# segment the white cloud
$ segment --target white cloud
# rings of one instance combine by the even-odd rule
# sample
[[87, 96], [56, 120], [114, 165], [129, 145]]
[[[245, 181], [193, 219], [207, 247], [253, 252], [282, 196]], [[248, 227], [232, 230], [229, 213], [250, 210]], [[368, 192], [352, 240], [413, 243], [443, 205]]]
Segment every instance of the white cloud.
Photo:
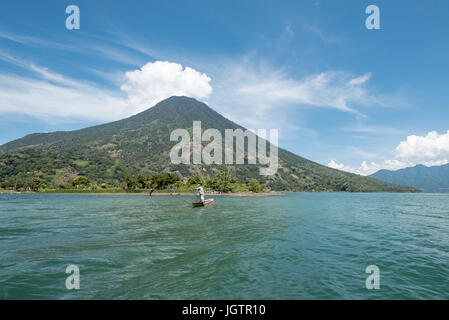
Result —
[[238, 94], [245, 97], [245, 100], [258, 101], [263, 101], [264, 105], [268, 104], [272, 106], [284, 103], [288, 103], [301, 104], [316, 107], [332, 108], [344, 112], [359, 113], [348, 105], [352, 103], [357, 104], [365, 104], [368, 96], [367, 91], [356, 84], [346, 80], [347, 75], [342, 72], [334, 72], [330, 71], [310, 76], [300, 80], [296, 80], [282, 77], [282, 75], [276, 73], [271, 77], [260, 79], [256, 82], [244, 84], [237, 90]]
[[75, 119], [100, 121], [115, 120], [120, 118], [126, 115], [126, 101], [121, 97], [116, 95], [112, 92], [94, 87], [86, 84], [66, 85], [70, 80], [65, 79], [60, 83], [53, 83], [45, 80], [25, 78], [16, 76], [12, 76], [0, 75], [0, 113], [7, 114], [21, 114], [35, 117], [46, 120], [65, 119]]
[[413, 135], [409, 136], [396, 147], [393, 152], [394, 158], [377, 162], [369, 162], [365, 161], [357, 168], [338, 163], [333, 160], [329, 162], [328, 166], [332, 168], [363, 175], [370, 175], [382, 169], [395, 170], [414, 166], [418, 164], [429, 166], [434, 166], [443, 165], [449, 163], [449, 130], [443, 134], [439, 134], [435, 131], [431, 131], [425, 136], [419, 136]]
[[238, 109], [241, 118], [246, 110], [249, 118], [256, 116], [266, 117], [270, 113], [279, 113], [279, 110], [289, 107], [301, 108], [308, 107], [333, 109], [338, 111], [352, 113], [358, 116], [364, 116], [357, 108], [363, 106], [382, 105], [381, 99], [371, 93], [365, 86], [371, 76], [370, 72], [359, 77], [343, 71], [329, 71], [302, 77], [290, 77], [284, 70], [276, 69], [265, 63], [255, 64], [251, 56], [243, 58], [238, 64], [234, 61], [222, 64], [219, 70], [214, 73], [215, 92], [211, 99], [217, 105], [227, 104], [226, 112]]
[[406, 140], [401, 142], [396, 148], [394, 152], [397, 157], [403, 159], [409, 159], [416, 162], [423, 161], [445, 160], [449, 159], [449, 130], [444, 134], [438, 134], [438, 132], [434, 131], [429, 132], [426, 136], [418, 136], [414, 135], [408, 136]]
[[144, 110], [163, 100], [172, 96], [187, 96], [199, 99], [207, 98], [212, 93], [212, 86], [208, 83], [212, 80], [205, 74], [199, 72], [189, 67], [183, 69], [182, 65], [163, 61], [157, 61], [153, 63], [148, 63], [139, 70], [125, 73], [125, 82], [120, 89], [128, 94], [129, 103], [140, 111]]
[[[74, 42], [67, 42], [66, 39], [58, 39], [51, 40], [52, 36], [48, 35], [41, 37], [34, 37], [11, 33], [0, 30], [0, 39], [4, 39], [12, 41], [25, 46], [29, 46], [41, 48], [48, 48], [65, 51], [73, 53], [75, 52], [84, 55], [98, 57], [105, 60], [109, 60], [132, 66], [139, 66], [146, 60], [141, 56], [142, 52], [136, 55], [137, 50], [131, 47], [125, 46], [122, 42], [109, 39], [94, 37], [88, 34], [84, 34], [81, 41], [78, 39], [72, 39]], [[115, 45], [109, 45], [104, 43], [112, 43]], [[101, 40], [101, 45], [99, 40]]]
[[363, 84], [371, 79], [372, 75], [370, 72], [359, 77], [353, 79], [348, 82], [349, 85], [355, 86]]
[[[291, 74], [287, 70], [273, 67], [270, 63], [259, 59], [255, 53], [250, 53], [237, 59], [223, 60], [219, 63], [213, 62], [205, 65], [214, 82], [214, 91], [208, 100], [214, 108], [228, 118], [248, 128], [282, 128], [279, 134], [292, 136], [304, 133], [296, 129], [299, 128], [308, 130], [303, 115], [311, 109], [328, 109], [351, 114], [358, 118], [364, 118], [362, 107], [371, 107], [386, 106], [389, 102], [386, 97], [373, 92], [369, 87], [370, 73], [356, 75], [343, 71], [326, 71], [314, 74]], [[296, 128], [292, 127], [292, 114], [295, 114], [294, 123]], [[291, 130], [287, 130], [288, 125]]]
[[205, 98], [211, 93], [212, 88], [209, 84], [210, 80], [208, 76], [188, 67], [184, 68], [179, 64], [167, 62], [156, 62], [147, 64], [139, 70], [126, 73], [121, 87], [122, 91], [99, 88], [95, 84], [82, 82], [64, 76], [27, 62], [2, 54], [0, 58], [21, 67], [27, 71], [35, 73], [36, 77], [29, 78], [13, 75], [0, 75], [0, 113], [7, 114], [22, 114], [36, 117], [42, 119], [56, 121], [60, 119], [69, 119], [103, 121], [117, 120], [145, 110], [160, 101], [174, 95], [184, 95], [200, 99]]
[[328, 167], [344, 171], [366, 176], [374, 173], [382, 169], [396, 170], [410, 166], [406, 163], [395, 159], [393, 160], [385, 160], [380, 163], [363, 161], [360, 167], [356, 168], [336, 162], [332, 160], [328, 163]]
[[356, 169], [346, 165], [338, 163], [333, 160], [332, 160], [328, 163], [328, 167], [344, 171], [354, 173], [358, 173]]

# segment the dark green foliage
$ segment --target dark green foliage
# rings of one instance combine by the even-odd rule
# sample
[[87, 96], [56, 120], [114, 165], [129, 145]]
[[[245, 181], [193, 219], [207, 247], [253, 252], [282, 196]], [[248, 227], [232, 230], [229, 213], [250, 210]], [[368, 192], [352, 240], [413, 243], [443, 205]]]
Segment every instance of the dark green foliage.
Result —
[[264, 184], [261, 185], [258, 180], [253, 178], [253, 179], [250, 180], [248, 188], [249, 190], [250, 191], [258, 193], [259, 192], [264, 192], [266, 189], [266, 185]]
[[[235, 179], [235, 183], [247, 185], [253, 177], [272, 190], [301, 191], [393, 191], [414, 192], [413, 188], [389, 184], [381, 181], [328, 168], [293, 154], [283, 149], [279, 149], [279, 169], [277, 174], [267, 177], [259, 176], [259, 165], [198, 165], [172, 164], [169, 157], [170, 150], [177, 142], [170, 141], [170, 133], [176, 128], [186, 128], [191, 134], [193, 121], [201, 121], [202, 129], [215, 128], [224, 134], [225, 129], [245, 129], [223, 117], [206, 105], [191, 98], [181, 97], [172, 97], [137, 115], [119, 121], [70, 132], [60, 132], [30, 135], [0, 146], [0, 188], [16, 188], [19, 183], [28, 187], [28, 180], [38, 176], [48, 188], [70, 188], [72, 180], [80, 175], [85, 176], [91, 181], [92, 187], [103, 184], [109, 187], [122, 188], [124, 180], [127, 188], [143, 188], [153, 186], [161, 190], [177, 183], [180, 177], [190, 177], [196, 175], [203, 179], [207, 188], [228, 192], [232, 190], [230, 180]], [[127, 174], [135, 178], [125, 181]], [[219, 176], [220, 172], [227, 172], [226, 176]]]
[[32, 191], [37, 191], [42, 187], [43, 183], [42, 179], [38, 178], [39, 177], [34, 177], [32, 180], [32, 182], [31, 187]]
[[36, 177], [42, 179], [42, 184], [48, 187], [59, 188], [70, 188], [74, 179], [79, 175], [86, 176], [91, 182], [104, 183], [110, 186], [114, 186], [119, 187], [127, 172], [132, 171], [132, 168], [116, 159], [111, 159], [107, 157], [101, 157], [94, 155], [76, 155], [72, 153], [59, 151], [27, 149], [27, 150], [0, 155], [0, 187], [6, 189], [25, 189], [29, 186], [26, 181]]
[[228, 171], [227, 171], [220, 173], [218, 176], [218, 181], [219, 183], [217, 189], [214, 190], [225, 192], [231, 192], [235, 181], [232, 177]]
[[85, 188], [91, 185], [90, 181], [87, 177], [83, 176], [78, 176], [72, 181], [72, 185], [76, 188]]
[[128, 189], [136, 189], [138, 186], [138, 181], [135, 179], [129, 174], [125, 176], [124, 182], [127, 190]]
[[157, 189], [162, 190], [166, 189], [169, 186], [174, 184], [180, 180], [178, 176], [176, 174], [170, 173], [168, 174], [153, 174], [151, 177], [151, 186]]
[[137, 178], [137, 185], [139, 188], [146, 189], [151, 185], [151, 179], [147, 176], [143, 175], [139, 175]]
[[205, 188], [210, 190], [214, 190], [218, 191], [220, 187], [220, 180], [217, 178], [212, 178], [208, 176], [205, 178], [205, 182], [204, 184]]
[[191, 176], [188, 180], [187, 184], [191, 186], [199, 184], [203, 184], [203, 181], [201, 177], [197, 175], [192, 175], [194, 176]]

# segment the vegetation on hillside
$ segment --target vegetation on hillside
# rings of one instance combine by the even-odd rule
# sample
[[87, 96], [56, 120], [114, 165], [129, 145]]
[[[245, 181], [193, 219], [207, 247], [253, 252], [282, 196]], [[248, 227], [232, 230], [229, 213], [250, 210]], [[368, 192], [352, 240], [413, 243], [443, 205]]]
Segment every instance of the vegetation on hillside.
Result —
[[63, 184], [54, 183], [55, 179], [50, 175], [43, 174], [41, 170], [33, 172], [23, 173], [9, 178], [0, 183], [0, 189], [6, 190], [44, 192], [51, 192], [53, 191], [66, 192], [106, 191], [126, 190], [128, 192], [147, 191], [151, 190], [166, 191], [179, 193], [184, 192], [190, 192], [196, 189], [197, 184], [201, 184], [207, 191], [212, 192], [214, 191], [227, 193], [230, 192], [264, 192], [269, 191], [265, 185], [260, 185], [257, 180], [252, 179], [248, 185], [236, 183], [235, 179], [232, 178], [228, 172], [221, 172], [216, 179], [208, 176], [203, 178], [197, 175], [192, 176], [182, 181], [180, 176], [174, 173], [160, 174], [156, 173], [149, 176], [141, 174], [136, 176], [129, 174], [126, 175], [120, 185], [107, 185], [103, 183], [92, 182], [88, 177], [73, 175], [70, 171], [66, 171], [66, 176], [59, 176], [56, 180], [59, 182], [63, 181]]

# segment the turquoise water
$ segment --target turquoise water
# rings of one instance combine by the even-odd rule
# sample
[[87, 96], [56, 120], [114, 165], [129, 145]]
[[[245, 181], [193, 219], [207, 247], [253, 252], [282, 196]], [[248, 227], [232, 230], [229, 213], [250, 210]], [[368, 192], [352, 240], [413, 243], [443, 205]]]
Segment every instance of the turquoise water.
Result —
[[[449, 194], [359, 194], [337, 193], [297, 193], [281, 197], [253, 198], [215, 197], [214, 207], [191, 208], [192, 197], [171, 197], [67, 195], [0, 195], [0, 299], [449, 299]], [[80, 268], [80, 290], [67, 290], [65, 269], [72, 263]], [[368, 290], [365, 286], [367, 265], [377, 265], [380, 270], [380, 290]]]

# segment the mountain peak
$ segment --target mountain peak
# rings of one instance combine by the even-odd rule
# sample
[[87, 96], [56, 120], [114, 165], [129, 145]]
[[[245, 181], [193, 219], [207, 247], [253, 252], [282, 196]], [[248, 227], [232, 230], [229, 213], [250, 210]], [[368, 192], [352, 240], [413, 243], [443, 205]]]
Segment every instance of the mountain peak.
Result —
[[159, 102], [152, 107], [153, 108], [160, 108], [164, 107], [164, 108], [176, 105], [181, 105], [184, 107], [195, 107], [202, 106], [200, 105], [206, 106], [206, 104], [195, 99], [195, 98], [184, 96], [172, 96]]
[[164, 99], [159, 103], [167, 101], [168, 102], [179, 102], [186, 101], [200, 103], [202, 103], [198, 101], [198, 100], [192, 97], [184, 96], [171, 96], [171, 97]]
[[190, 113], [196, 110], [201, 110], [212, 109], [204, 103], [199, 101], [194, 98], [185, 96], [172, 96], [159, 102], [153, 106], [135, 116], [139, 117], [145, 115], [151, 115], [162, 112], [170, 113], [172, 116], [179, 115], [185, 115], [186, 113]]
[[190, 97], [184, 96], [173, 96], [157, 103], [157, 104], [152, 107], [127, 119], [120, 120], [121, 124], [127, 126], [134, 126], [138, 123], [150, 123], [156, 120], [163, 123], [172, 124], [177, 123], [178, 127], [188, 128], [192, 127], [194, 121], [201, 121], [204, 129], [213, 128], [220, 130], [242, 128], [242, 127], [227, 119], [204, 103]]

